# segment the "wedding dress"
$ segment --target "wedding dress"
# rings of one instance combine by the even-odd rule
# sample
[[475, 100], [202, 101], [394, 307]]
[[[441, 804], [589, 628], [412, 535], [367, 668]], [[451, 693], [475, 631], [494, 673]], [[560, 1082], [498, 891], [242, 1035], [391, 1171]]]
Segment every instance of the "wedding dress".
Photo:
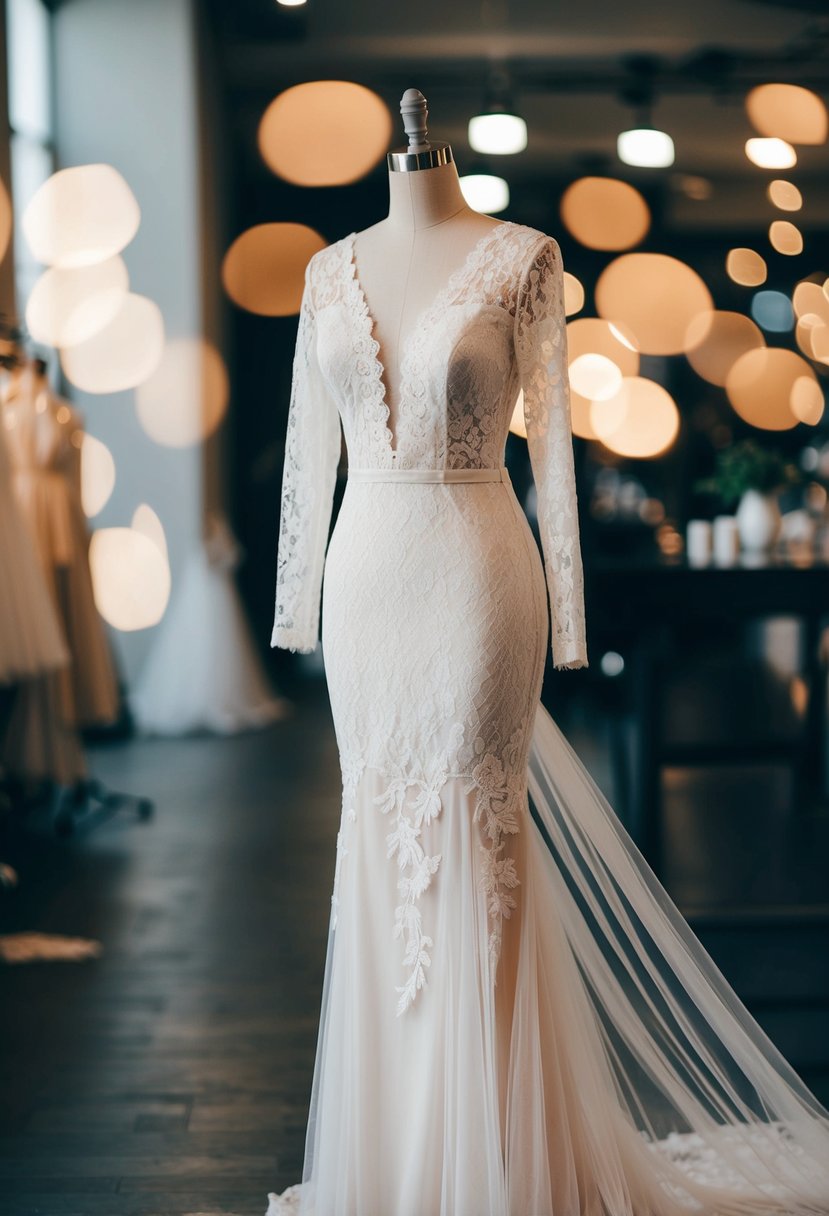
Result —
[[[572, 450], [562, 259], [556, 239], [530, 226], [504, 221], [485, 232], [404, 337], [400, 399], [393, 434], [374, 324], [355, 264], [353, 233], [314, 255], [307, 266], [294, 362], [283, 484], [273, 644], [305, 653], [316, 648], [321, 598], [323, 654], [342, 770], [342, 800], [320, 1023], [302, 1182], [269, 1199], [268, 1212], [326, 1216], [718, 1216], [829, 1213], [829, 1117], [752, 1020], [683, 921], [539, 699], [548, 643], [557, 668], [586, 666], [583, 586]], [[503, 467], [505, 436], [521, 388], [544, 562]], [[343, 423], [349, 462], [348, 485], [326, 553]]]
[[129, 702], [136, 724], [149, 735], [176, 736], [203, 731], [226, 735], [262, 727], [290, 715], [290, 703], [273, 693], [256, 650], [233, 573], [241, 560], [241, 549], [223, 515], [208, 511], [204, 531], [184, 563], [171, 602], [158, 629], [148, 657], [134, 686]]

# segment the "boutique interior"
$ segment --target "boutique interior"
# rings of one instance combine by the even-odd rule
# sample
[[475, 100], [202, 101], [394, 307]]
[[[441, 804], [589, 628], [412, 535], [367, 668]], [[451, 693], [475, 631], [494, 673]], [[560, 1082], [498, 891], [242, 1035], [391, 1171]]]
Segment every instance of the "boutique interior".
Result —
[[[0, 1212], [122, 1216], [260, 1212], [263, 1194], [300, 1176], [342, 792], [322, 646], [307, 654], [271, 646], [281, 489], [298, 317], [308, 259], [343, 237], [383, 220], [389, 208], [388, 152], [405, 144], [400, 98], [417, 88], [428, 101], [429, 137], [449, 143], [469, 207], [555, 236], [563, 253], [569, 378], [590, 666], [576, 671], [546, 667], [541, 695], [659, 879], [754, 1017], [822, 1103], [829, 1101], [829, 688], [829, 168], [827, 164], [829, 17], [818, 0], [709, 0], [561, 5], [490, 0], [413, 6], [321, 0], [0, 0], [0, 254], [0, 1177]], [[514, 490], [537, 537], [537, 498], [519, 399], [504, 454]], [[347, 451], [342, 447], [331, 527], [346, 487]]]

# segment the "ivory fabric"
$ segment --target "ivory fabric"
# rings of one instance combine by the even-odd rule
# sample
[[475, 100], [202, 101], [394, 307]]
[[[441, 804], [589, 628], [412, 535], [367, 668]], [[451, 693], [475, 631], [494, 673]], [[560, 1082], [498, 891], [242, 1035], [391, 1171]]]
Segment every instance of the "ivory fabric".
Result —
[[[354, 264], [354, 232], [314, 255], [307, 268], [294, 361], [283, 480], [273, 645], [305, 653], [316, 649], [322, 607], [322, 647], [342, 772], [342, 800], [322, 1005], [302, 1182], [269, 1199], [269, 1216], [667, 1216], [694, 1211], [715, 1216], [829, 1212], [829, 1133], [824, 1112], [762, 1045], [762, 1033], [736, 999], [730, 1013], [703, 970], [703, 949], [674, 949], [681, 919], [642, 891], [647, 866], [617, 834], [619, 825], [538, 699], [547, 655], [559, 669], [588, 664], [571, 428], [562, 256], [556, 239], [527, 225], [501, 221], [484, 233], [403, 338], [395, 428], [391, 429], [375, 325]], [[539, 550], [503, 467], [506, 435], [520, 390], [538, 502]], [[351, 470], [335, 527], [328, 538], [343, 428]]]

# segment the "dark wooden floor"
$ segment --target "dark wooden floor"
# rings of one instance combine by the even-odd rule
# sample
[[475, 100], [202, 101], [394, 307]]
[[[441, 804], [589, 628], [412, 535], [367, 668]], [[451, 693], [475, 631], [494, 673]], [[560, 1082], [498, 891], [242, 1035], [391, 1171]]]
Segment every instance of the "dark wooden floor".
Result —
[[[148, 793], [159, 803], [156, 818], [145, 825], [125, 815], [69, 842], [18, 838], [8, 858], [20, 868], [21, 889], [0, 901], [3, 931], [27, 928], [97, 937], [104, 943], [102, 958], [82, 964], [40, 964], [0, 969], [0, 1216], [175, 1216], [219, 1213], [262, 1216], [268, 1192], [299, 1180], [315, 1045], [339, 806], [339, 769], [323, 683], [303, 694], [294, 718], [267, 732], [236, 739], [140, 743], [102, 749], [95, 756], [95, 769], [111, 784]], [[767, 777], [751, 785], [735, 776], [732, 815], [721, 797], [680, 776], [667, 781], [672, 893], [702, 909], [701, 932], [717, 960], [796, 1064], [805, 1066], [814, 1085], [826, 1079], [829, 995], [818, 958], [827, 946], [829, 915], [814, 902], [829, 860], [829, 822], [806, 816], [792, 832], [767, 796], [777, 788]], [[602, 786], [613, 796], [601, 740], [576, 713], [566, 730]], [[778, 906], [748, 921], [739, 888]], [[810, 906], [797, 912], [798, 891]]]
[[118, 787], [145, 791], [158, 801], [157, 818], [145, 825], [123, 816], [68, 844], [17, 845], [22, 890], [5, 903], [3, 927], [87, 935], [103, 940], [103, 957], [83, 964], [39, 964], [2, 969], [0, 1109], [0, 1213], [87, 1216], [177, 1216], [181, 1213], [264, 1214], [267, 1192], [299, 1180], [317, 1023], [339, 802], [336, 750], [324, 699], [315, 697], [274, 730], [237, 739], [141, 743], [104, 751], [95, 758], [97, 772]]

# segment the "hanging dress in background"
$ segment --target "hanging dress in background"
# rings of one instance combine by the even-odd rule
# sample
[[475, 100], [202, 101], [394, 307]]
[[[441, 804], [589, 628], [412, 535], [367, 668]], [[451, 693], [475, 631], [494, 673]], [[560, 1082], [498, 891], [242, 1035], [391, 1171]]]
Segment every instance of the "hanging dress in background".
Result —
[[291, 714], [291, 703], [273, 693], [255, 648], [234, 576], [241, 552], [225, 518], [212, 512], [206, 520], [206, 536], [200, 540], [184, 563], [165, 616], [156, 631], [150, 651], [129, 699], [137, 725], [146, 733], [173, 736], [200, 731], [230, 734], [263, 727]]
[[69, 655], [54, 606], [26, 523], [20, 511], [12, 486], [12, 476], [6, 443], [6, 431], [0, 416], [0, 685], [18, 683], [67, 666]]
[[104, 624], [95, 604], [89, 562], [89, 532], [82, 505], [80, 464], [83, 429], [78, 411], [36, 381], [23, 376], [17, 392], [6, 401], [4, 411], [16, 496], [33, 538], [62, 624], [72, 661], [61, 679], [66, 716], [78, 729], [109, 724], [118, 718], [120, 702], [116, 672]]

